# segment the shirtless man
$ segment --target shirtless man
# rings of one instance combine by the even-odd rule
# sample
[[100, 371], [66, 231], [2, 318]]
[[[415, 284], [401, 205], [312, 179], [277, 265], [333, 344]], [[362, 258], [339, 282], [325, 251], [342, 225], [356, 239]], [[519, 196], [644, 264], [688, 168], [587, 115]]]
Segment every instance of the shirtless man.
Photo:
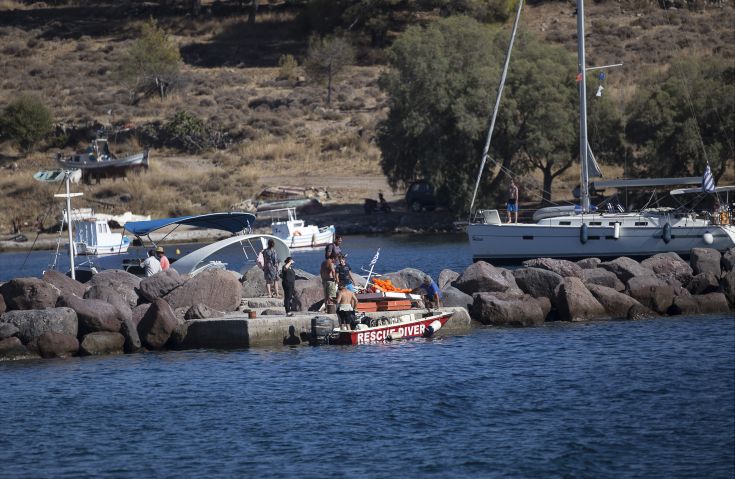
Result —
[[335, 264], [337, 259], [337, 253], [332, 252], [330, 256], [323, 261], [320, 267], [320, 275], [322, 282], [324, 294], [324, 305], [333, 304], [333, 300], [337, 293], [337, 273], [335, 268]]
[[337, 313], [339, 321], [340, 329], [350, 330], [354, 319], [358, 301], [354, 293], [347, 289], [344, 284], [340, 283], [336, 300], [337, 304]]

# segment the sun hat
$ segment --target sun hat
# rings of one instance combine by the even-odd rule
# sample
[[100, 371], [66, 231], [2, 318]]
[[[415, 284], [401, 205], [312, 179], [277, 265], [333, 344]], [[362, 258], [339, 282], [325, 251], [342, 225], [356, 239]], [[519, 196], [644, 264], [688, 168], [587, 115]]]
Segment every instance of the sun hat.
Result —
[[159, 253], [164, 253], [164, 248], [162, 246], [159, 246], [156, 248], [156, 252]]

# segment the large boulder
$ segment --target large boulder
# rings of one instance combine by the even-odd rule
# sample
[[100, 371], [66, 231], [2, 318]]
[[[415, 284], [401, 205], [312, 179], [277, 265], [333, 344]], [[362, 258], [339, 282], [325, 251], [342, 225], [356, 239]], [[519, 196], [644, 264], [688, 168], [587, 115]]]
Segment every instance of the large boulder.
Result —
[[598, 258], [593, 257], [591, 258], [587, 258], [577, 261], [577, 265], [581, 267], [583, 269], [594, 269], [598, 267], [601, 262], [602, 261]]
[[56, 286], [37, 278], [28, 277], [13, 279], [5, 283], [0, 286], [0, 293], [3, 297], [6, 305], [9, 310], [28, 310], [54, 308], [61, 292]]
[[137, 324], [131, 319], [125, 319], [121, 325], [120, 332], [123, 336], [125, 340], [124, 345], [124, 352], [129, 353], [134, 353], [142, 349], [142, 344], [137, 329]]
[[465, 293], [470, 295], [477, 292], [501, 292], [517, 287], [514, 280], [510, 280], [509, 275], [505, 274], [505, 270], [497, 268], [486, 262], [482, 261], [477, 261], [464, 270], [464, 272], [457, 278], [453, 284], [456, 288]]
[[711, 248], [693, 248], [690, 253], [690, 263], [695, 275], [709, 272], [713, 274], [719, 279], [721, 275], [721, 255], [719, 251]]
[[132, 319], [132, 311], [128, 303], [119, 292], [109, 286], [93, 285], [84, 293], [84, 299], [95, 299], [103, 301], [111, 305], [117, 309], [120, 319]]
[[80, 282], [56, 270], [45, 271], [41, 279], [55, 286], [60, 290], [61, 294], [72, 294], [79, 297], [83, 297], [86, 289], [86, 286]]
[[46, 358], [55, 358], [53, 357], [63, 358], [73, 356], [79, 349], [79, 342], [75, 335], [74, 336], [66, 334], [58, 333], [51, 331], [47, 331], [40, 336], [37, 343], [38, 350], [41, 357]]
[[440, 273], [436, 282], [438, 287], [442, 290], [447, 286], [452, 284], [460, 275], [459, 273], [454, 271], [450, 269], [443, 269]]
[[732, 247], [722, 254], [721, 261], [721, 269], [723, 274], [735, 270], [735, 247]]
[[125, 340], [122, 334], [113, 332], [93, 332], [84, 336], [80, 344], [79, 355], [96, 355], [119, 354], [123, 352]]
[[442, 307], [462, 307], [469, 310], [474, 301], [473, 297], [464, 293], [453, 286], [447, 285], [441, 290], [442, 296]]
[[59, 305], [68, 307], [74, 310], [78, 318], [79, 327], [78, 336], [81, 337], [87, 334], [95, 332], [119, 332], [121, 324], [124, 319], [116, 308], [110, 304], [101, 300], [91, 299], [82, 299], [72, 295], [68, 296], [62, 296], [59, 301]]
[[563, 280], [563, 277], [557, 273], [550, 270], [533, 267], [519, 268], [513, 271], [514, 278], [519, 288], [524, 292], [535, 297], [545, 297], [551, 299], [555, 297], [555, 290]]
[[131, 309], [135, 307], [138, 303], [138, 295], [136, 290], [139, 286], [141, 278], [122, 270], [105, 270], [94, 275], [86, 284], [91, 287], [96, 286], [107, 286], [111, 287], [119, 293], [127, 302]]
[[0, 322], [10, 324], [18, 328], [17, 335], [23, 344], [30, 344], [35, 348], [35, 343], [41, 335], [48, 331], [75, 336], [77, 335], [78, 329], [78, 322], [76, 313], [72, 309], [65, 307], [54, 308], [41, 310], [24, 310], [8, 311], [0, 317]]
[[609, 271], [601, 268], [596, 268], [594, 269], [584, 269], [582, 272], [582, 279], [584, 284], [588, 286], [591, 285], [599, 285], [614, 289], [617, 291], [622, 291], [625, 289], [625, 285], [620, 281], [616, 275]]
[[[604, 308], [608, 315], [614, 318], [627, 318], [632, 307], [636, 306], [641, 308], [645, 308], [635, 299], [612, 288], [596, 284], [587, 284], [588, 289]], [[640, 318], [641, 314], [637, 314], [635, 318]], [[649, 316], [656, 316], [652, 311]]]
[[170, 337], [172, 332], [178, 324], [171, 306], [164, 299], [156, 299], [152, 304], [138, 325], [138, 332], [142, 343], [146, 348], [154, 350], [163, 348]]
[[33, 356], [21, 342], [19, 338], [15, 337], [12, 337], [0, 340], [0, 360], [5, 360], [22, 359]]
[[657, 254], [649, 258], [644, 259], [640, 264], [652, 270], [659, 279], [666, 280], [670, 278], [674, 278], [682, 284], [687, 286], [693, 275], [693, 271], [690, 265], [686, 262], [675, 252], [666, 252]]
[[732, 307], [735, 309], [735, 270], [731, 270], [722, 276], [720, 285], [723, 293], [726, 297]]
[[606, 315], [605, 309], [578, 277], [566, 277], [558, 286], [554, 303], [555, 304], [559, 315], [559, 319], [563, 321], [579, 321], [603, 317]]
[[186, 310], [184, 315], [184, 319], [188, 320], [195, 319], [204, 319], [214, 317], [220, 317], [225, 315], [225, 313], [220, 311], [216, 311], [204, 304], [195, 304]]
[[180, 275], [175, 269], [171, 268], [157, 273], [152, 276], [141, 279], [137, 291], [140, 297], [144, 298], [146, 301], [151, 302], [166, 295], [186, 282], [188, 277]]
[[4, 298], [0, 293], [0, 315], [1, 315], [7, 310], [7, 306], [5, 302]]
[[151, 303], [143, 303], [133, 308], [132, 313], [132, 319], [133, 323], [137, 326], [140, 322], [150, 307]]
[[405, 268], [399, 271], [386, 274], [380, 279], [389, 279], [392, 284], [398, 288], [414, 290], [420, 286], [427, 274], [415, 268]]
[[707, 272], [705, 273], [700, 273], [692, 278], [687, 286], [687, 290], [692, 294], [697, 295], [720, 291], [720, 285], [717, 277], [712, 272]]
[[563, 277], [573, 277], [582, 278], [582, 267], [575, 263], [567, 260], [554, 259], [548, 258], [537, 258], [529, 260], [523, 262], [523, 266], [544, 269], [554, 272]]
[[201, 273], [188, 280], [182, 285], [165, 295], [163, 299], [173, 308], [188, 308], [199, 303], [205, 304], [213, 309], [227, 312], [236, 310], [239, 306], [241, 301], [241, 284], [233, 274], [225, 270], [210, 270]]
[[20, 331], [18, 327], [13, 324], [9, 323], [0, 322], [0, 340], [5, 339], [9, 337], [18, 336]]
[[676, 297], [672, 305], [669, 309], [668, 313], [672, 315], [686, 315], [690, 316], [703, 314], [724, 313], [729, 312], [729, 306], [723, 293], [711, 293], [704, 295], [697, 295]]
[[620, 257], [610, 261], [600, 263], [599, 267], [609, 271], [616, 275], [621, 282], [625, 283], [631, 278], [639, 276], [655, 276], [652, 270], [643, 266], [633, 259], [626, 257]]
[[320, 278], [318, 276], [309, 280], [297, 280], [295, 284], [295, 295], [297, 310], [302, 311], [316, 311], [323, 304], [324, 294], [322, 283]]
[[240, 278], [241, 286], [241, 296], [247, 298], [253, 298], [263, 296], [267, 294], [267, 290], [263, 271], [257, 266], [253, 266]]
[[629, 295], [637, 300], [643, 305], [659, 313], [666, 313], [669, 308], [672, 304], [675, 296], [673, 287], [665, 282], [653, 276], [639, 276], [629, 279], [626, 285]]
[[472, 318], [484, 324], [488, 325], [522, 327], [543, 325], [545, 314], [538, 302], [529, 296], [517, 298], [500, 298], [492, 293], [481, 292], [473, 295], [474, 300], [470, 312]]

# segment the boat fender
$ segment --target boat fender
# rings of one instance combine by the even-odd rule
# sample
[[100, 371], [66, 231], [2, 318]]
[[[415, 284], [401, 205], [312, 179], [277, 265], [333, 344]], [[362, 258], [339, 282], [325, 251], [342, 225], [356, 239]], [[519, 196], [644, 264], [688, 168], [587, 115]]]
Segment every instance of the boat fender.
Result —
[[614, 239], [619, 239], [620, 237], [620, 233], [621, 223], [619, 222], [615, 222], [613, 231], [613, 235]]
[[434, 321], [428, 325], [424, 331], [423, 336], [428, 338], [429, 337], [430, 337], [437, 331], [442, 328], [441, 322], [437, 320]]
[[703, 234], [703, 239], [706, 244], [709, 245], [713, 244], [714, 240], [714, 239], [713, 235], [709, 232], [707, 232]]
[[580, 241], [583, 245], [584, 244], [588, 241], [588, 227], [586, 223], [581, 224], [580, 233]]
[[671, 226], [668, 222], [664, 225], [663, 230], [662, 238], [667, 245], [671, 240], [672, 238]]

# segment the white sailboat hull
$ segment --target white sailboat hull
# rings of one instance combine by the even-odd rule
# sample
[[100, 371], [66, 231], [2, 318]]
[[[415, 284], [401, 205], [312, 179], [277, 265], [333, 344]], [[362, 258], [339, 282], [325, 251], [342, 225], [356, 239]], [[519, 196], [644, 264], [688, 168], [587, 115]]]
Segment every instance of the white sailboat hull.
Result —
[[[645, 257], [666, 252], [674, 252], [682, 256], [688, 256], [692, 248], [713, 248], [722, 251], [735, 246], [735, 226], [709, 224], [703, 220], [679, 219], [655, 216], [613, 215], [589, 215], [584, 217], [560, 217], [534, 224], [492, 224], [482, 223], [470, 224], [467, 229], [473, 260], [484, 260], [492, 262], [518, 262], [525, 259], [544, 257], [573, 259], [590, 257], [609, 258], [624, 256], [633, 257]], [[670, 234], [665, 234], [665, 224], [670, 224]], [[586, 236], [582, 230], [582, 224], [586, 224]], [[558, 225], [559, 221], [571, 223], [567, 225]], [[649, 224], [636, 226], [636, 222]], [[617, 221], [620, 225], [615, 227]]]

